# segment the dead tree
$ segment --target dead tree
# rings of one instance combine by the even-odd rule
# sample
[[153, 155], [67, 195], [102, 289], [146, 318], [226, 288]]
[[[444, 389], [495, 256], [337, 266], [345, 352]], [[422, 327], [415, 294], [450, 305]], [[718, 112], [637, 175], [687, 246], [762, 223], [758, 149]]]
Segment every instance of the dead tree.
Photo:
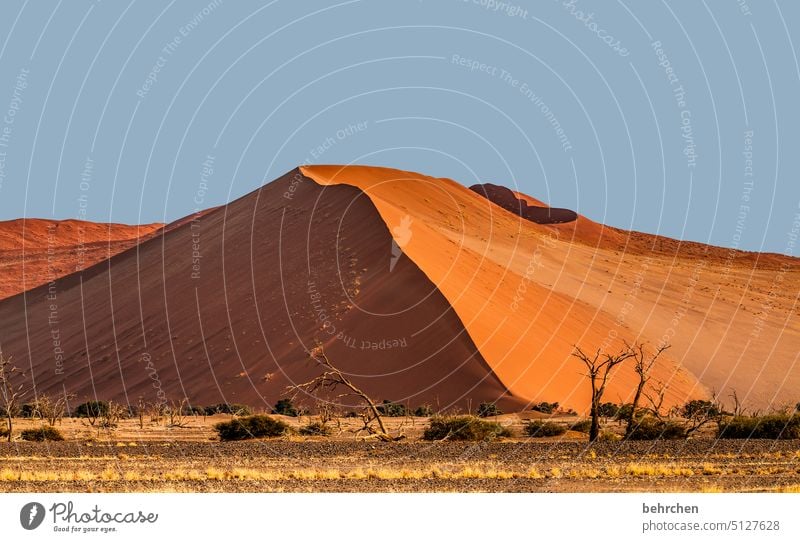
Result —
[[137, 404], [136, 415], [137, 413], [138, 422], [140, 430], [144, 428], [144, 419], [145, 411], [147, 408], [147, 404], [141, 395], [138, 399]]
[[52, 427], [63, 418], [65, 414], [69, 400], [75, 398], [75, 394], [68, 394], [65, 392], [63, 396], [52, 398], [48, 394], [43, 394], [38, 397], [34, 403], [34, 411], [45, 421]]
[[[295, 394], [302, 392], [312, 394], [321, 390], [328, 390], [332, 392], [343, 387], [349, 390], [337, 395], [334, 400], [349, 396], [358, 397], [365, 405], [365, 410], [363, 418], [366, 429], [376, 438], [386, 441], [393, 441], [397, 438], [390, 436], [379, 411], [373, 400], [362, 390], [346, 377], [342, 371], [333, 365], [325, 353], [322, 344], [318, 343], [309, 353], [309, 357], [321, 367], [322, 374], [305, 383], [291, 386], [287, 388]], [[373, 422], [377, 423], [378, 429], [374, 429]]]
[[738, 417], [743, 416], [745, 412], [738, 397], [737, 390], [733, 388], [730, 396], [733, 402], [733, 416]]
[[117, 427], [119, 421], [125, 416], [128, 411], [124, 406], [113, 401], [109, 401], [108, 404], [107, 409], [100, 413], [100, 423], [98, 428], [113, 429]]
[[659, 382], [658, 387], [654, 388], [654, 394], [649, 394], [644, 391], [644, 395], [650, 404], [650, 411], [657, 419], [662, 420], [662, 414], [663, 404], [665, 400], [666, 386], [663, 382]]
[[19, 405], [19, 400], [27, 391], [24, 383], [17, 382], [18, 377], [24, 377], [24, 375], [18, 367], [12, 365], [10, 357], [6, 358], [0, 350], [0, 393], [2, 401], [2, 405], [7, 421], [7, 439], [10, 443], [12, 439], [13, 417], [17, 410]]
[[633, 431], [635, 424], [636, 414], [645, 388], [651, 376], [651, 372], [661, 354], [671, 346], [669, 345], [663, 345], [657, 348], [653, 355], [648, 358], [644, 343], [635, 344], [631, 346], [626, 343], [626, 346], [633, 356], [635, 362], [634, 369], [638, 377], [638, 381], [632, 404], [632, 407], [627, 420], [625, 436], [630, 436]]
[[602, 354], [600, 349], [592, 356], [586, 354], [576, 345], [571, 355], [582, 361], [587, 369], [586, 375], [590, 380], [592, 393], [590, 410], [591, 422], [589, 437], [590, 442], [596, 441], [599, 435], [599, 406], [606, 387], [611, 370], [635, 354], [629, 350], [624, 350], [616, 355]]
[[185, 398], [179, 402], [172, 401], [166, 409], [167, 422], [166, 426], [172, 428], [183, 428], [188, 426], [186, 418], [188, 403], [188, 399]]

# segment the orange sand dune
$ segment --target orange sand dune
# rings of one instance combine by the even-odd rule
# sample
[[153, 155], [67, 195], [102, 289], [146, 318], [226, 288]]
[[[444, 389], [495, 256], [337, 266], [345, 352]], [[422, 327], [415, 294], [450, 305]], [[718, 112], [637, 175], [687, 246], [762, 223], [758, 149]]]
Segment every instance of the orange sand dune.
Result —
[[[392, 237], [371, 201], [353, 186], [324, 187], [294, 171], [229, 205], [182, 219], [162, 229], [159, 235], [80, 273], [56, 280], [52, 289], [57, 294], [51, 301], [49, 284], [0, 302], [0, 343], [5, 354], [30, 371], [39, 392], [74, 392], [80, 400], [97, 397], [135, 404], [140, 396], [149, 403], [188, 400], [193, 404], [239, 402], [266, 409], [287, 394], [287, 385], [307, 381], [320, 372], [306, 353], [320, 340], [334, 362], [375, 399], [397, 401], [414, 408], [425, 403], [440, 409], [474, 407], [484, 401], [498, 401], [505, 411], [522, 408], [525, 402], [509, 395], [487, 364], [443, 295], [408, 258], [393, 259], [396, 252]], [[311, 409], [320, 397], [299, 396], [296, 401]], [[342, 410], [353, 408], [354, 398], [342, 397]]]
[[[371, 167], [312, 166], [300, 168], [305, 175], [325, 185], [356, 185], [371, 199], [404, 251], [445, 295], [498, 379], [515, 395], [530, 401], [549, 400], [582, 409], [586, 407], [586, 385], [579, 362], [569, 356], [574, 343], [589, 351], [601, 347], [615, 352], [623, 339], [673, 345], [655, 371], [654, 381], [668, 384], [667, 405], [710, 394], [713, 389], [724, 400], [732, 388], [752, 409], [795, 404], [800, 383], [800, 321], [796, 302], [800, 288], [800, 264], [797, 259], [739, 252], [606, 227], [582, 217], [565, 224], [537, 224], [521, 218], [453, 181], [396, 170]], [[608, 387], [606, 400], [623, 401], [630, 398], [634, 376], [629, 368], [621, 368]]]
[[164, 225], [158, 224], [132, 226], [117, 224], [103, 224], [74, 220], [19, 219], [0, 223], [0, 299], [9, 297], [61, 277], [89, 267], [129, 248], [157, 232]]
[[[123, 230], [115, 226], [58, 223], [60, 279], [0, 301], [0, 345], [27, 371], [38, 392], [73, 392], [84, 398], [163, 402], [188, 398], [193, 403], [239, 402], [266, 407], [285, 395], [287, 385], [308, 380], [320, 370], [309, 361], [306, 350], [319, 340], [335, 362], [372, 396], [418, 406], [473, 408], [482, 401], [498, 401], [504, 410], [519, 409], [534, 401], [558, 401], [564, 406], [586, 411], [588, 393], [581, 363], [570, 356], [573, 346], [617, 352], [626, 341], [669, 342], [672, 346], [655, 369], [653, 382], [668, 385], [665, 407], [717, 391], [724, 399], [733, 388], [750, 409], [795, 404], [800, 383], [800, 321], [796, 302], [800, 288], [799, 260], [773, 255], [738, 252], [607, 227], [579, 215], [568, 222], [539, 224], [492, 202], [492, 190], [479, 194], [451, 180], [375, 167], [312, 166], [299, 168], [228, 205], [186, 217], [169, 225]], [[25, 243], [25, 280], [4, 272], [17, 289], [52, 280], [47, 259], [51, 225], [0, 227], [0, 255], [8, 269], [22, 268], [20, 244]], [[628, 401], [636, 380], [630, 365], [615, 372], [604, 400]], [[84, 238], [91, 238], [97, 263], [71, 275]], [[533, 208], [547, 206], [523, 194], [511, 193]], [[302, 402], [313, 409], [317, 397], [303, 397]], [[528, 218], [553, 217], [536, 210]]]

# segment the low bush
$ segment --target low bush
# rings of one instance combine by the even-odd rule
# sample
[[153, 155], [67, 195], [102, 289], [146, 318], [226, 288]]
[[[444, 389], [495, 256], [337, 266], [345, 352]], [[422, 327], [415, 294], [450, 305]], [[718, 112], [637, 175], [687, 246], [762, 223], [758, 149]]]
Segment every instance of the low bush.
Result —
[[557, 411], [559, 407], [559, 402], [541, 402], [534, 404], [531, 408], [531, 410], [546, 414], [551, 414]]
[[36, 404], [32, 403], [25, 403], [20, 406], [18, 413], [19, 417], [26, 418], [31, 418], [38, 417], [39, 415]]
[[403, 417], [408, 415], [408, 409], [404, 405], [387, 400], [384, 400], [383, 403], [377, 406], [377, 410], [383, 415], [389, 417]]
[[606, 402], [598, 405], [598, 415], [602, 417], [611, 418], [617, 416], [620, 410], [620, 406], [614, 403]]
[[223, 414], [227, 414], [243, 416], [247, 416], [252, 415], [252, 411], [249, 406], [241, 404], [235, 404], [222, 403], [205, 407], [205, 411], [206, 415]]
[[628, 420], [631, 416], [633, 409], [633, 405], [628, 403], [629, 404], [624, 404], [619, 406], [616, 413], [614, 417], [616, 421], [621, 421]]
[[569, 427], [570, 430], [579, 432], [584, 433], [589, 433], [591, 426], [591, 419], [585, 419], [572, 423]]
[[296, 417], [299, 415], [298, 409], [294, 406], [292, 400], [286, 398], [284, 399], [280, 399], [272, 410], [272, 414], [283, 415], [285, 416]]
[[524, 430], [525, 434], [530, 437], [549, 437], [562, 435], [567, 431], [567, 427], [563, 425], [545, 421], [530, 421], [525, 425]]
[[3, 425], [4, 426], [0, 426], [0, 438], [7, 438], [8, 436], [8, 431], [7, 427]]
[[59, 430], [51, 426], [43, 426], [39, 428], [22, 430], [21, 434], [21, 438], [26, 441], [34, 441], [38, 442], [47, 441], [63, 441], [64, 437]]
[[77, 406], [73, 412], [73, 417], [86, 418], [97, 418], [107, 415], [109, 410], [109, 403], [106, 401], [87, 401]]
[[214, 429], [218, 433], [220, 440], [227, 441], [242, 440], [266, 437], [275, 437], [284, 435], [289, 430], [289, 426], [283, 422], [266, 415], [254, 415], [235, 419], [225, 422], [221, 422], [214, 425]]
[[300, 435], [307, 436], [330, 436], [332, 432], [331, 428], [325, 424], [316, 420], [315, 422], [311, 422], [306, 425], [301, 427], [299, 430]]
[[478, 408], [477, 412], [477, 416], [482, 418], [501, 415], [503, 412], [493, 403], [481, 403]]
[[188, 416], [202, 416], [206, 415], [206, 410], [204, 407], [193, 405], [195, 406], [185, 405], [181, 410], [181, 414]]
[[758, 417], [740, 416], [729, 418], [719, 422], [718, 433], [718, 438], [743, 439], [800, 439], [800, 415], [792, 415], [774, 414]]
[[622, 440], [623, 437], [620, 435], [611, 431], [601, 431], [597, 439], [602, 442], [616, 442]]
[[692, 400], [682, 405], [680, 412], [681, 416], [687, 419], [707, 418], [717, 416], [721, 413], [718, 406], [711, 401], [703, 400]]
[[636, 422], [627, 438], [634, 440], [666, 440], [685, 439], [687, 436], [686, 429], [682, 424], [672, 421], [662, 420], [652, 417], [643, 417]]
[[510, 437], [511, 433], [508, 429], [495, 422], [490, 422], [471, 416], [437, 416], [432, 418], [423, 435], [424, 440], [484, 441], [504, 437]]
[[419, 417], [431, 417], [433, 414], [433, 408], [429, 405], [422, 405], [416, 408], [414, 412], [414, 416]]

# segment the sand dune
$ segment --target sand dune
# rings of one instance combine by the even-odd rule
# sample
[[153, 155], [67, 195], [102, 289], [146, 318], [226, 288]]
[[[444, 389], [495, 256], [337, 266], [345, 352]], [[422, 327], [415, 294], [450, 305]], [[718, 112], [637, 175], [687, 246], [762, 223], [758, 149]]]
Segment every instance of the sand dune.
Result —
[[0, 299], [9, 297], [79, 270], [87, 268], [127, 249], [146, 239], [161, 228], [161, 224], [134, 226], [115, 224], [103, 224], [74, 220], [59, 221], [36, 219], [20, 219], [0, 223]]
[[[753, 409], [798, 401], [800, 332], [797, 302], [800, 270], [797, 259], [737, 252], [611, 228], [496, 185], [473, 191], [451, 180], [377, 167], [312, 166], [299, 168], [231, 204], [179, 220], [132, 248], [96, 265], [0, 303], [0, 345], [31, 373], [38, 391], [73, 391], [84, 397], [161, 401], [188, 397], [192, 403], [243, 402], [257, 406], [273, 404], [291, 384], [307, 380], [318, 372], [304, 352], [321, 340], [332, 358], [375, 398], [445, 407], [474, 408], [479, 402], [499, 400], [505, 410], [519, 409], [534, 401], [555, 401], [581, 411], [587, 408], [587, 386], [580, 363], [569, 355], [573, 348], [619, 350], [623, 340], [673, 344], [654, 371], [654, 381], [668, 385], [667, 405], [717, 392], [724, 398], [732, 388]], [[609, 384], [606, 401], [628, 400], [636, 378], [630, 367], [622, 367]], [[314, 397], [300, 399], [313, 408]]]
[[[800, 323], [796, 301], [800, 287], [800, 265], [796, 259], [739, 252], [606, 227], [580, 216], [574, 221], [561, 224], [537, 224], [491, 204], [453, 181], [382, 168], [316, 166], [301, 168], [304, 173], [321, 183], [358, 185], [373, 201], [388, 225], [395, 224], [408, 214], [413, 223], [413, 236], [404, 250], [442, 291], [453, 306], [491, 367], [513, 394], [531, 400], [555, 401], [585, 409], [585, 384], [576, 361], [568, 357], [573, 343], [591, 351], [598, 347], [615, 350], [621, 340], [671, 343], [669, 355], [657, 369], [654, 380], [669, 384], [668, 402], [679, 403], [690, 397], [717, 394], [724, 400], [733, 388], [754, 409], [795, 403], [800, 381]], [[630, 396], [632, 376], [629, 369], [621, 369], [608, 388], [607, 399], [622, 402]]]
[[[325, 343], [329, 356], [375, 398], [401, 401], [413, 407], [426, 403], [443, 408], [499, 399], [508, 408], [519, 408], [522, 402], [508, 394], [484, 360], [446, 299], [408, 258], [400, 257], [389, 270], [394, 249], [391, 235], [370, 200], [353, 187], [325, 188], [294, 171], [230, 205], [166, 227], [162, 234], [102, 264], [56, 282], [56, 301], [48, 300], [48, 289], [43, 287], [0, 303], [0, 344], [23, 366], [32, 365], [37, 388], [44, 391], [67, 389], [84, 397], [112, 398], [135, 403], [140, 395], [149, 401], [189, 399], [193, 403], [241, 402], [257, 406], [273, 405], [290, 384], [306, 381], [319, 373], [305, 353], [318, 340]], [[58, 332], [64, 362], [56, 362], [51, 334]], [[53, 302], [57, 307], [56, 324], [49, 322]], [[314, 398], [299, 398], [307, 407], [314, 407]]]

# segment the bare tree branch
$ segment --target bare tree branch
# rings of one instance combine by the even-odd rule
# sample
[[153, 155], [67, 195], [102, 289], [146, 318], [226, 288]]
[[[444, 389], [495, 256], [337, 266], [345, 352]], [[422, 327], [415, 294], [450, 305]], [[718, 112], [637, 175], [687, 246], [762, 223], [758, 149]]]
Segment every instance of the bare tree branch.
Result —
[[594, 442], [599, 436], [599, 406], [607, 385], [609, 376], [613, 368], [635, 355], [630, 349], [622, 350], [618, 355], [602, 354], [599, 348], [593, 356], [588, 355], [579, 347], [575, 344], [572, 356], [582, 361], [588, 371], [586, 375], [590, 380], [592, 396], [590, 409], [591, 421], [589, 436], [590, 442]]
[[[364, 424], [362, 430], [366, 430], [373, 436], [382, 440], [389, 441], [397, 440], [397, 438], [390, 435], [385, 425], [379, 410], [372, 399], [349, 379], [344, 374], [341, 370], [334, 366], [324, 351], [323, 345], [319, 341], [309, 353], [309, 357], [320, 366], [323, 372], [316, 377], [305, 383], [294, 385], [288, 387], [295, 395], [300, 392], [311, 394], [324, 390], [333, 392], [342, 387], [346, 387], [349, 391], [336, 395], [335, 399], [340, 399], [349, 396], [355, 396], [365, 403], [366, 407], [362, 417]], [[374, 421], [379, 426], [377, 430], [372, 426]]]

